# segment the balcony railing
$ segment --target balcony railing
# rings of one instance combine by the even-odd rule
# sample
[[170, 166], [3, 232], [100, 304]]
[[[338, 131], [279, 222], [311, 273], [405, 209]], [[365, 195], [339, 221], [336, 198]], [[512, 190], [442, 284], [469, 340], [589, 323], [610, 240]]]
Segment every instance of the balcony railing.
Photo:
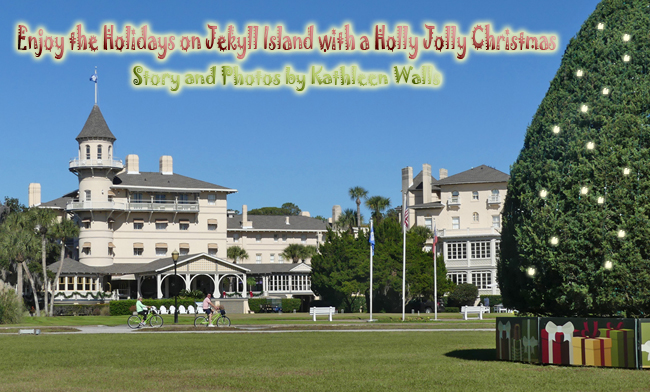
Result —
[[124, 203], [109, 201], [104, 202], [96, 201], [72, 201], [67, 203], [66, 210], [76, 211], [85, 210], [126, 210], [126, 204]]
[[132, 201], [126, 205], [129, 211], [154, 211], [177, 212], [199, 212], [199, 206], [198, 201], [178, 202], [142, 202]]
[[488, 199], [488, 203], [491, 204], [497, 204], [501, 203], [500, 196], [498, 195], [491, 195]]
[[457, 195], [456, 197], [452, 197], [448, 198], [447, 205], [451, 206], [452, 205], [460, 205], [461, 203], [460, 199]]
[[105, 202], [91, 201], [72, 201], [67, 203], [66, 209], [75, 211], [84, 210], [113, 210], [136, 211], [142, 211], [185, 212], [199, 212], [199, 206], [198, 202], [188, 202], [184, 203], [172, 202], [165, 202], [161, 203], [151, 202], [132, 202], [128, 203], [109, 201]]
[[121, 169], [123, 168], [123, 164], [122, 160], [116, 159], [81, 159], [75, 158], [70, 160], [69, 165], [69, 169], [84, 168], [89, 168], [93, 167], [102, 168], [114, 168]]

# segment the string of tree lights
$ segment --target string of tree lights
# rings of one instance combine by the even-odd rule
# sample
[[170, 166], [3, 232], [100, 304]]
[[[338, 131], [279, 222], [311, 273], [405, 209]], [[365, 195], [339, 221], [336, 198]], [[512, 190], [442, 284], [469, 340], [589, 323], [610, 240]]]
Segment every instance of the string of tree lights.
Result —
[[502, 245], [497, 277], [506, 306], [541, 315], [566, 316], [640, 316], [650, 313], [650, 172], [650, 38], [647, 27], [650, 22], [650, 6], [644, 1], [602, 1], [567, 47], [559, 69], [526, 134], [524, 146], [512, 169], [503, 215]]

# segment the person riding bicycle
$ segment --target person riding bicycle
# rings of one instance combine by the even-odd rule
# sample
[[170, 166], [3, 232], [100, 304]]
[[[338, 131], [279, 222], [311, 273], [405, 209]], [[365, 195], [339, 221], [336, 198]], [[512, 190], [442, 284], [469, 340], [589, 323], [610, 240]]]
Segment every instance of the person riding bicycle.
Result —
[[144, 305], [142, 302], [143, 297], [138, 297], [136, 304], [136, 310], [139, 315], [141, 315], [142, 319], [140, 326], [144, 326], [145, 325], [145, 321], [148, 313], [149, 306]]
[[214, 325], [212, 325], [212, 310], [218, 310], [218, 308], [213, 304], [211, 300], [212, 296], [209, 292], [203, 301], [202, 307], [204, 312], [208, 315], [208, 326], [210, 327], [214, 327]]

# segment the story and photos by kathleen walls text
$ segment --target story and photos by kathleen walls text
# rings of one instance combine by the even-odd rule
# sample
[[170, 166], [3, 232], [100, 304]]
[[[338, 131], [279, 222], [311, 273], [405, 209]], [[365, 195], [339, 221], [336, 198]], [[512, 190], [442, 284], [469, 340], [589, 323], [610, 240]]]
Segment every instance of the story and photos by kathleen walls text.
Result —
[[[372, 34], [356, 34], [349, 23], [324, 33], [316, 33], [315, 25], [308, 25], [303, 34], [287, 33], [283, 25], [247, 25], [242, 35], [237, 33], [234, 25], [228, 25], [221, 36], [218, 24], [207, 23], [205, 35], [189, 34], [155, 34], [147, 24], [136, 27], [125, 25], [120, 33], [112, 22], [102, 25], [102, 35], [85, 32], [83, 24], [78, 24], [66, 35], [48, 33], [41, 27], [34, 32], [27, 23], [17, 23], [16, 50], [20, 53], [33, 53], [37, 60], [48, 54], [55, 60], [63, 60], [67, 53], [108, 53], [119, 54], [148, 52], [154, 54], [157, 60], [164, 61], [174, 52], [185, 54], [203, 52], [234, 55], [240, 61], [255, 52], [288, 54], [318, 51], [324, 55], [335, 53], [360, 53], [377, 52], [391, 54], [403, 52], [411, 62], [423, 53], [452, 53], [458, 62], [467, 59], [469, 51], [492, 53], [554, 53], [560, 44], [556, 34], [534, 34], [524, 31], [512, 31], [509, 27], [496, 34], [489, 23], [475, 23], [468, 36], [461, 34], [458, 26], [451, 24], [438, 29], [434, 24], [424, 23], [424, 36], [416, 35], [408, 24], [398, 24], [391, 34], [384, 23], [374, 24]], [[385, 87], [391, 85], [418, 87], [441, 87], [443, 75], [431, 63], [411, 65], [392, 65], [390, 72], [364, 71], [356, 64], [347, 64], [328, 69], [321, 65], [310, 65], [307, 73], [296, 72], [289, 64], [283, 70], [267, 71], [262, 69], [245, 70], [238, 64], [213, 65], [203, 72], [152, 71], [137, 63], [132, 67], [130, 84], [137, 87], [162, 88], [171, 92], [178, 92], [182, 86], [203, 87], [227, 86], [257, 88], [288, 86], [299, 92], [305, 91], [308, 85], [318, 87]]]

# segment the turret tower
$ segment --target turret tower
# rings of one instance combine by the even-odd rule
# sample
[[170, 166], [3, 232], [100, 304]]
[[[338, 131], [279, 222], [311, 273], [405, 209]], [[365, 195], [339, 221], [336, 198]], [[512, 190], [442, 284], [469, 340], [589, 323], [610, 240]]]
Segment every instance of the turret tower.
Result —
[[79, 256], [82, 263], [93, 266], [105, 266], [113, 264], [113, 232], [112, 223], [114, 214], [125, 208], [119, 203], [114, 203], [113, 198], [114, 194], [111, 188], [116, 174], [123, 169], [123, 162], [114, 157], [114, 143], [116, 139], [110, 130], [98, 106], [95, 103], [83, 128], [76, 139], [79, 144], [78, 157], [70, 160], [69, 170], [77, 175], [79, 179], [79, 190], [78, 199], [67, 204], [67, 210], [75, 213], [80, 221], [81, 227], [79, 239]]

